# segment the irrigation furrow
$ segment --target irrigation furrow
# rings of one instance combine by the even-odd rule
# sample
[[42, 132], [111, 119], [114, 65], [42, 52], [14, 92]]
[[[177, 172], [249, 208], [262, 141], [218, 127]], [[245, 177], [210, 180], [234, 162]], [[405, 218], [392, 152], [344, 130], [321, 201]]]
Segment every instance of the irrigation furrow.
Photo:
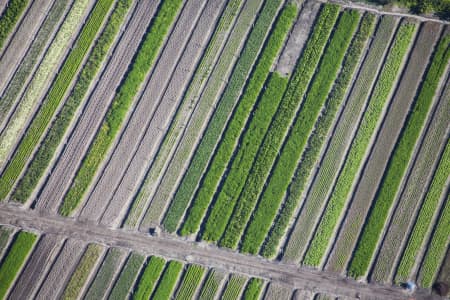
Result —
[[140, 225], [140, 230], [145, 230], [151, 225], [158, 224], [163, 215], [165, 210], [183, 175], [193, 154], [195, 147], [207, 126], [210, 116], [215, 108], [236, 61], [239, 53], [244, 45], [247, 35], [261, 5], [261, 1], [249, 1], [245, 5], [238, 18], [231, 34], [217, 64], [208, 81], [207, 85], [200, 95], [199, 103], [190, 119], [188, 124], [185, 125], [186, 129], [173, 157], [149, 206], [142, 215], [143, 218]]
[[21, 274], [18, 278], [8, 297], [12, 299], [33, 299], [42, 281], [44, 280], [45, 276], [58, 253], [62, 245], [63, 239], [59, 236], [50, 234], [46, 234], [41, 237], [29, 258], [26, 265], [23, 269]]
[[140, 188], [138, 193], [133, 200], [132, 206], [128, 212], [123, 226], [127, 228], [133, 228], [139, 223], [149, 204], [150, 199], [152, 198], [175, 151], [185, 130], [188, 121], [199, 102], [199, 98], [208, 80], [208, 78], [217, 62], [228, 38], [232, 28], [243, 5], [243, 1], [237, 0], [232, 0], [225, 8], [200, 62], [190, 83], [188, 89], [185, 93], [175, 116], [171, 122], [162, 142]]
[[35, 298], [40, 300], [55, 299], [59, 298], [60, 294], [67, 283], [70, 275], [72, 273], [80, 259], [84, 248], [84, 243], [74, 239], [67, 239], [64, 244], [59, 254], [52, 265], [41, 286], [40, 286]]
[[[432, 122], [427, 132], [423, 142], [418, 142], [416, 146], [420, 147], [418, 156], [411, 161], [415, 161], [405, 187], [398, 201], [393, 218], [390, 223], [387, 234], [384, 239], [373, 270], [372, 271], [371, 280], [382, 282], [388, 282], [392, 280], [392, 276], [399, 259], [400, 251], [404, 244], [409, 232], [417, 210], [426, 191], [432, 176], [439, 157], [438, 157], [444, 147], [448, 134], [446, 133], [448, 125], [446, 116], [450, 115], [450, 103], [441, 99], [440, 103], [435, 113], [434, 117], [430, 118]], [[440, 24], [428, 22], [424, 24], [413, 51], [398, 91], [395, 100], [401, 102], [404, 97], [412, 99], [421, 81], [434, 46], [439, 37], [440, 29]]]
[[[209, 1], [192, 35], [174, 74], [166, 90], [159, 106], [154, 114], [138, 148], [126, 170], [126, 172], [107, 209], [102, 216], [102, 224], [117, 227], [127, 212], [133, 196], [139, 187], [150, 164], [146, 164], [145, 168], [142, 167], [142, 161], [148, 162], [152, 162], [155, 156], [155, 152], [164, 136], [172, 120], [184, 92], [187, 88], [197, 64], [212, 32], [215, 24], [225, 2], [221, 1]], [[179, 45], [180, 38], [177, 42]]]
[[56, 211], [62, 198], [72, 179], [75, 174], [84, 154], [87, 150], [99, 127], [118, 86], [129, 65], [145, 31], [152, 18], [148, 17], [153, 15], [157, 7], [157, 3], [152, 1], [143, 1], [138, 4], [135, 11], [135, 15], [131, 19], [130, 23], [121, 38], [109, 61], [93, 91], [89, 96], [89, 101], [82, 111], [73, 131], [70, 135], [56, 164], [51, 171], [52, 176], [48, 178], [37, 200], [36, 207], [39, 209], [44, 209], [52, 211]]
[[54, 0], [45, 0], [41, 1], [34, 1], [12, 38], [9, 44], [5, 47], [5, 51], [0, 57], [0, 95], [3, 95], [4, 90], [15, 72], [30, 45], [34, 40], [37, 33], [52, 7]]

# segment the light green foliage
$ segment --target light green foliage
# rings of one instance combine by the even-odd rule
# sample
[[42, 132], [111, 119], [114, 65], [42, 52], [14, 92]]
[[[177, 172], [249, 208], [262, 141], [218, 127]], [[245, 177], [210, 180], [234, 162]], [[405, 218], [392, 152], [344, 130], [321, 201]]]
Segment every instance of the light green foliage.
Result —
[[183, 267], [182, 263], [175, 261], [170, 261], [167, 266], [154, 293], [150, 299], [170, 299]]
[[262, 279], [258, 278], [251, 278], [248, 283], [246, 287], [242, 298], [245, 300], [255, 300], [259, 299], [262, 289], [264, 282]]
[[175, 299], [183, 300], [188, 299], [192, 299], [193, 296], [203, 276], [205, 269], [198, 265], [189, 265], [184, 275], [179, 289], [175, 297]]
[[20, 231], [17, 235], [5, 258], [2, 261], [0, 267], [0, 298], [4, 298], [10, 286], [23, 265], [30, 251], [35, 243], [37, 236], [34, 234], [28, 232]]
[[221, 298], [221, 299], [226, 300], [233, 300], [237, 299], [241, 292], [247, 279], [243, 276], [235, 275], [237, 274], [232, 274], [229, 279]]
[[137, 291], [132, 296], [133, 299], [144, 300], [148, 299], [152, 293], [159, 278], [163, 270], [165, 263], [164, 259], [158, 257], [152, 256], [148, 261], [148, 262], [137, 286]]

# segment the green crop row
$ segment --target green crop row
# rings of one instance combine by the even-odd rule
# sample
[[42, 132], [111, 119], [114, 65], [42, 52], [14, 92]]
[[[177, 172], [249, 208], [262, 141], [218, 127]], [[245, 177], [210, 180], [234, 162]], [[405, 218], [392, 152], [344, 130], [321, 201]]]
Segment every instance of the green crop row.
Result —
[[20, 270], [25, 261], [37, 238], [38, 237], [34, 234], [28, 232], [22, 231], [17, 234], [14, 241], [8, 251], [5, 258], [2, 261], [0, 265], [0, 297], [2, 300], [5, 296], [11, 284]]
[[240, 276], [235, 274], [232, 274], [229, 279], [221, 298], [223, 300], [232, 300], [239, 299], [239, 296], [243, 288], [246, 281], [246, 279], [244, 276]]
[[[327, 99], [329, 92], [336, 77], [359, 20], [359, 13], [353, 10], [343, 12], [338, 22], [329, 44], [325, 50], [312, 84], [296, 120], [284, 145], [280, 156], [273, 169], [267, 186], [259, 201], [248, 226], [242, 244], [242, 250], [246, 252], [257, 253], [271, 225], [293, 176], [298, 162], [307, 145], [308, 138]], [[237, 218], [231, 221], [225, 237], [229, 237], [230, 245], [236, 244], [239, 239], [250, 216], [251, 208]], [[254, 203], [257, 199], [247, 198]]]
[[196, 265], [189, 265], [183, 277], [180, 287], [177, 292], [175, 299], [179, 299], [181, 300], [188, 299], [192, 299], [193, 296], [204, 274], [205, 270], [202, 266]]
[[181, 0], [163, 2], [154, 20], [150, 23], [148, 31], [142, 41], [138, 51], [135, 55], [132, 63], [126, 76], [123, 80], [118, 92], [114, 98], [97, 135], [92, 143], [74, 180], [69, 190], [64, 199], [59, 211], [62, 215], [67, 216], [75, 209], [83, 198], [84, 193], [95, 175], [95, 173], [106, 154], [120, 128], [130, 106], [141, 84], [152, 65], [163, 43], [164, 39], [182, 4]]
[[153, 223], [160, 223], [166, 207], [172, 198], [172, 194], [178, 186], [178, 182], [181, 178], [180, 170], [184, 169], [187, 162], [191, 161], [191, 156], [195, 150], [195, 146], [203, 133], [205, 124], [210, 119], [210, 115], [216, 106], [222, 110], [230, 110], [233, 104], [224, 105], [228, 103], [219, 102], [221, 92], [224, 85], [224, 80], [228, 80], [233, 69], [236, 66], [237, 54], [243, 53], [241, 48], [248, 36], [251, 27], [259, 13], [263, 1], [251, 1], [246, 2], [231, 33], [216, 65], [210, 77], [204, 91], [199, 95], [200, 99], [198, 105], [194, 111], [181, 141], [159, 185], [150, 205], [142, 222], [143, 227]]
[[121, 272], [119, 277], [116, 282], [109, 296], [109, 299], [127, 299], [132, 290], [133, 285], [144, 261], [144, 257], [140, 254], [132, 253], [128, 259], [126, 264]]
[[[242, 130], [244, 128], [250, 113], [258, 99], [258, 96], [267, 78], [271, 67], [279, 52], [296, 15], [297, 10], [295, 5], [290, 5], [285, 7], [277, 20], [273, 30], [268, 38], [266, 45], [262, 51], [242, 96], [229, 122], [212, 160], [209, 168], [202, 180], [201, 186], [198, 191], [188, 212], [186, 221], [181, 233], [186, 234], [195, 232], [200, 224], [205, 212], [213, 197], [222, 175], [226, 168], [235, 148]], [[184, 209], [183, 209], [176, 219], [177, 223]]]
[[102, 252], [102, 246], [95, 244], [90, 244], [84, 254], [81, 260], [66, 286], [61, 299], [76, 299], [80, 293], [91, 272], [99, 258]]
[[[450, 40], [450, 34], [443, 37], [437, 46], [420, 91], [411, 112], [408, 116], [406, 123], [392, 155], [390, 159], [381, 184], [378, 190], [376, 198], [362, 232], [349, 268], [350, 274], [356, 277], [364, 275], [366, 272], [376, 247], [380, 235], [383, 229], [390, 209], [396, 196], [398, 188], [401, 182], [411, 157], [434, 98], [436, 88], [450, 58], [450, 48], [448, 47]], [[410, 32], [409, 37], [412, 34], [413, 26], [410, 24]], [[404, 43], [407, 45], [410, 39], [406, 38]]]
[[[297, 9], [295, 5], [288, 5], [283, 10], [274, 27], [258, 60], [249, 80], [229, 122], [217, 149], [214, 154], [209, 167], [206, 173], [201, 180], [201, 185], [193, 201], [189, 210], [185, 228], [198, 228], [203, 216], [215, 193], [218, 184], [226, 168], [235, 148], [242, 130], [258, 98], [258, 96], [267, 78], [271, 67], [279, 52], [295, 18]], [[166, 217], [164, 224], [169, 231], [174, 231], [183, 212], [184, 212], [186, 204], [181, 207], [173, 207]], [[182, 233], [194, 233], [191, 229], [186, 232], [182, 231]], [[193, 224], [192, 226], [186, 226], [189, 222]]]
[[246, 131], [243, 136], [238, 149], [232, 162], [225, 180], [218, 195], [205, 228], [206, 228], [205, 234], [203, 238], [207, 239], [206, 232], [210, 229], [210, 225], [215, 223], [209, 220], [220, 218], [221, 213], [225, 209], [229, 211], [228, 218], [231, 213], [232, 208], [227, 208], [235, 203], [239, 194], [238, 191], [242, 190], [245, 183], [244, 179], [247, 175], [252, 165], [256, 155], [274, 115], [279, 105], [288, 84], [288, 78], [283, 77], [277, 73], [273, 73], [268, 81], [267, 85], [263, 93]]
[[13, 29], [23, 12], [27, 6], [29, 1], [27, 0], [9, 0], [4, 11], [0, 17], [0, 51], [5, 41], [9, 34]]
[[121, 258], [123, 254], [122, 251], [117, 248], [109, 248], [109, 249], [100, 267], [95, 275], [95, 277], [91, 283], [88, 290], [86, 294], [83, 298], [95, 300], [96, 299], [101, 299], [106, 295], [110, 282], [113, 280], [116, 269], [121, 266], [120, 265]]
[[167, 266], [155, 291], [151, 298], [152, 299], [170, 299], [171, 296], [177, 282], [180, 274], [183, 268], [183, 264], [177, 261], [170, 261]]
[[[307, 84], [311, 77], [316, 64], [318, 63], [319, 59], [313, 52], [318, 51], [320, 54], [332, 29], [332, 25], [326, 25], [326, 19], [330, 17], [331, 21], [336, 18], [338, 14], [338, 10], [337, 6], [327, 6], [323, 9], [317, 25], [313, 36], [310, 40], [289, 84], [287, 90], [280, 103], [276, 114], [264, 138], [263, 144], [258, 151], [258, 155], [252, 169], [256, 165], [261, 166], [261, 158], [268, 157], [275, 157], [283, 139], [285, 133], [289, 126], [288, 120], [292, 120], [303, 95], [302, 87]], [[236, 189], [233, 193], [235, 201], [231, 200], [225, 208], [226, 209], [219, 212], [214, 206], [210, 215], [206, 222], [203, 238], [210, 240], [218, 240], [222, 235], [238, 199], [241, 191]], [[242, 194], [248, 190], [249, 186], [246, 182]], [[249, 173], [255, 175], [254, 170]], [[240, 179], [245, 182], [245, 178]]]
[[[27, 161], [41, 138], [52, 118], [77, 72], [84, 58], [102, 25], [104, 19], [107, 15], [114, 0], [102, 0], [97, 2], [82, 30], [73, 48], [64, 63], [46, 97], [43, 104], [33, 119], [25, 134], [4, 171], [0, 180], [0, 199], [4, 199], [19, 176]], [[24, 203], [31, 192], [33, 186], [27, 189], [22, 198], [12, 198]], [[47, 164], [41, 166], [39, 174], [42, 174]], [[36, 178], [34, 182], [39, 181]], [[51, 157], [51, 153], [47, 154]]]
[[152, 256], [149, 260], [146, 267], [141, 276], [136, 288], [136, 293], [132, 294], [132, 299], [143, 300], [149, 299], [162, 272], [165, 265], [165, 260], [159, 257]]
[[119, 0], [103, 30], [89, 56], [86, 63], [81, 71], [76, 83], [63, 107], [57, 116], [24, 174], [11, 196], [15, 201], [24, 202], [26, 201], [42, 176], [46, 168], [49, 164], [70, 123], [72, 118], [85, 96], [89, 88], [91, 82], [99, 70], [103, 60], [104, 60], [109, 49], [114, 40], [117, 33], [132, 2], [131, 0]]
[[436, 214], [439, 201], [446, 183], [448, 175], [448, 170], [450, 170], [450, 143], [447, 144], [432, 181], [427, 193], [426, 197], [420, 209], [406, 247], [396, 273], [396, 281], [398, 282], [405, 281], [409, 276], [414, 265], [417, 261], [417, 254], [422, 247], [424, 247], [425, 237], [428, 236], [431, 231], [431, 223], [434, 214]]
[[[26, 125], [41, 97], [43, 96], [50, 79], [58, 66], [59, 61], [64, 57], [67, 48], [71, 43], [72, 36], [76, 34], [77, 28], [83, 20], [90, 2], [87, 0], [76, 0], [67, 16], [65, 17], [64, 21], [51, 45], [47, 51], [41, 63], [35, 73], [25, 93], [21, 98], [19, 103], [7, 126], [0, 136], [0, 162], [4, 162], [8, 155], [13, 149], [16, 142], [20, 137], [20, 133]], [[3, 186], [0, 199], [5, 198]]]
[[245, 289], [242, 299], [247, 300], [257, 300], [261, 297], [260, 296], [264, 282], [262, 279], [258, 278], [251, 278], [248, 283]]
[[242, 5], [243, 1], [239, 0], [232, 0], [227, 5], [212, 36], [204, 53], [190, 85], [185, 95], [173, 121], [171, 123], [153, 163], [144, 181], [144, 183], [138, 195], [134, 201], [126, 220], [126, 226], [136, 226], [139, 218], [142, 213], [148, 199], [153, 196], [156, 189], [159, 176], [161, 176], [164, 167], [170, 159], [172, 150], [176, 146], [178, 138], [182, 136], [184, 129], [183, 123], [187, 122], [192, 113], [194, 107], [212, 71], [211, 67], [219, 57], [221, 47], [222, 47], [229, 31], [235, 20]]
[[45, 20], [42, 24], [35, 38], [19, 66], [16, 70], [1, 98], [0, 105], [0, 120], [4, 120], [9, 111], [18, 97], [19, 93], [26, 82], [34, 67], [37, 63], [40, 54], [44, 51], [44, 47], [49, 39], [52, 37], [52, 32], [63, 14], [68, 3], [64, 1], [55, 1]]
[[[238, 99], [241, 90], [246, 81], [247, 74], [249, 73], [258, 53], [264, 42], [265, 37], [280, 4], [280, 0], [267, 1], [264, 5], [256, 22], [247, 40], [243, 50], [234, 69], [226, 89], [221, 98], [215, 113], [211, 119], [186, 173], [181, 182], [175, 195], [167, 214], [167, 219], [174, 223], [179, 220], [192, 197], [202, 174], [213, 152], [222, 131], [226, 125], [227, 119], [230, 113]], [[187, 219], [182, 228], [182, 235], [196, 232], [199, 223], [203, 214], [200, 212], [189, 211], [187, 215]]]
[[450, 214], [450, 198], [447, 194], [447, 198], [444, 200], [445, 206], [440, 217], [435, 229], [434, 230], [430, 245], [428, 245], [427, 252], [424, 258], [419, 274], [418, 281], [422, 287], [427, 288], [431, 287], [436, 276], [440, 269], [440, 266], [446, 254], [449, 243]]
[[281, 209], [274, 222], [266, 240], [263, 244], [261, 250], [261, 254], [266, 257], [272, 257], [276, 254], [278, 245], [300, 200], [303, 190], [325, 141], [327, 134], [330, 129], [336, 114], [344, 98], [365, 46], [369, 37], [373, 33], [375, 22], [375, 16], [372, 14], [365, 14], [361, 22], [360, 27], [351, 44], [346, 54], [345, 60], [339, 75], [327, 101], [326, 108], [318, 120], [313, 133], [308, 142], [308, 146], [299, 165], [285, 201]]
[[199, 299], [201, 300], [205, 300], [214, 299], [218, 289], [220, 283], [223, 279], [223, 274], [218, 272], [213, 269], [209, 272], [209, 273], [203, 285], [199, 295]]

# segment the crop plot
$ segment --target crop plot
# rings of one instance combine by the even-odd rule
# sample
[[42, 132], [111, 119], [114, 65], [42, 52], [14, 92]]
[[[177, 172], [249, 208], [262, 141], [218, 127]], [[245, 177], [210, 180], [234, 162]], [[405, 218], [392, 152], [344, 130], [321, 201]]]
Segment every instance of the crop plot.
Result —
[[418, 286], [411, 298], [424, 299], [436, 284], [448, 283], [450, 207], [449, 202], [449, 122], [450, 23], [429, 14], [418, 17], [400, 8], [379, 7], [347, 1], [291, 0], [97, 0], [0, 0], [0, 298], [23, 299], [348, 299], [403, 299], [405, 282], [412, 281]]

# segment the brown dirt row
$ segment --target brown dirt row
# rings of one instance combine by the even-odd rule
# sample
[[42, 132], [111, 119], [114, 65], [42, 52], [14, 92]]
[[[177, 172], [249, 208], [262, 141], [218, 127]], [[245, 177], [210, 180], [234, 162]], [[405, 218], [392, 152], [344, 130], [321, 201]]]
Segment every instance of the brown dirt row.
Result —
[[264, 299], [269, 300], [290, 299], [292, 298], [293, 294], [292, 288], [278, 283], [271, 282], [268, 286], [265, 293], [264, 294]]
[[[185, 129], [180, 140], [175, 146], [174, 153], [166, 169], [161, 171], [161, 176], [155, 192], [150, 198], [142, 213], [139, 224], [140, 230], [147, 231], [149, 226], [159, 223], [184, 174], [195, 151], [195, 147], [199, 142], [215, 109], [217, 104], [230, 76], [239, 54], [243, 47], [247, 36], [249, 32], [263, 1], [258, 1], [258, 6], [253, 2], [247, 2], [244, 6], [239, 16], [216, 65], [209, 78], [206, 86], [199, 94], [199, 98], [198, 103], [188, 121], [184, 126]], [[225, 58], [231, 58], [227, 61]]]
[[[390, 282], [401, 254], [401, 250], [407, 238], [414, 219], [413, 215], [415, 215], [433, 175], [434, 170], [439, 158], [439, 154], [444, 147], [447, 137], [446, 131], [448, 122], [446, 116], [450, 115], [450, 107], [448, 101], [441, 100], [439, 106], [435, 113], [434, 117], [428, 118], [431, 123], [430, 127], [427, 131], [424, 141], [418, 141], [417, 146], [420, 152], [416, 158], [411, 159], [411, 163], [415, 162], [404, 190], [399, 195], [398, 205], [394, 210], [394, 215], [391, 221], [386, 235], [372, 271], [371, 280], [382, 282]], [[409, 69], [410, 75], [422, 77], [429, 61], [434, 46], [439, 37], [441, 26], [437, 23], [433, 23], [429, 22], [424, 24], [421, 32], [416, 43], [416, 48], [413, 52], [408, 64], [407, 73]], [[407, 97], [414, 98], [413, 94], [419, 83], [419, 79], [409, 77], [405, 74], [402, 91], [402, 84], [398, 92], [399, 97]]]
[[142, 161], [151, 162], [155, 157], [155, 153], [161, 142], [173, 118], [175, 110], [182, 98], [183, 93], [186, 89], [193, 75], [194, 67], [201, 58], [202, 50], [207, 46], [208, 38], [214, 29], [214, 25], [225, 2], [223, 1], [209, 1], [194, 33], [190, 38], [190, 43], [187, 47], [178, 67], [173, 76], [160, 105], [157, 109], [133, 158], [126, 170], [126, 172], [107, 209], [102, 217], [102, 224], [116, 227], [120, 225], [120, 220], [124, 217], [132, 199], [144, 177], [146, 172], [146, 168], [142, 168]]
[[[194, 1], [189, 1], [183, 9], [174, 29], [168, 36], [168, 40], [159, 60], [153, 71], [141, 98], [112, 155], [101, 177], [82, 212], [80, 217], [98, 221], [107, 207], [114, 207], [114, 198], [119, 186], [126, 185], [130, 189], [138, 181], [124, 182], [124, 174], [130, 171], [130, 166], [137, 156], [144, 141], [151, 144], [156, 143], [163, 127], [160, 121], [164, 122], [170, 119], [171, 111], [175, 109], [177, 105], [178, 97], [169, 98], [164, 95], [170, 89], [183, 90], [183, 82], [177, 82], [177, 74], [181, 75], [181, 79], [186, 78], [186, 82], [190, 78], [189, 73], [183, 72], [195, 61], [199, 49], [195, 48], [195, 43], [199, 42], [198, 35], [204, 33], [198, 31], [198, 20], [205, 21], [199, 18], [204, 8], [204, 2]], [[127, 204], [131, 199], [131, 195], [127, 195], [118, 202], [115, 202], [115, 212], [128, 208]], [[146, 167], [147, 160], [138, 159], [137, 172]], [[144, 156], [152, 154], [151, 149], [146, 149]], [[148, 142], [148, 135], [152, 136]], [[197, 35], [193, 36], [194, 31]], [[173, 86], [175, 80], [175, 88]]]
[[0, 238], [5, 238], [5, 240], [0, 243], [0, 263], [8, 250], [10, 246], [12, 240], [16, 232], [14, 227], [5, 226], [1, 226], [0, 229], [1, 230], [0, 234]]
[[292, 73], [298, 58], [299, 57], [308, 38], [311, 30], [313, 26], [317, 14], [320, 7], [320, 3], [313, 1], [305, 1], [298, 18], [294, 26], [292, 31], [289, 36], [287, 43], [281, 54], [276, 67], [276, 71], [282, 74], [287, 75]]
[[99, 127], [110, 103], [121, 80], [127, 69], [145, 31], [157, 7], [157, 3], [152, 1], [141, 1], [138, 5], [128, 27], [117, 46], [108, 64], [96, 85], [95, 89], [89, 96], [89, 100], [80, 115], [74, 129], [66, 143], [65, 147], [52, 171], [52, 176], [49, 177], [37, 201], [36, 208], [41, 210], [44, 209], [56, 212], [60, 202], [63, 197], [73, 178], [80, 163]]
[[279, 262], [270, 261], [257, 257], [243, 254], [209, 245], [181, 240], [170, 235], [163, 234], [159, 237], [152, 237], [142, 233], [108, 228], [104, 226], [90, 223], [80, 222], [75, 219], [65, 218], [54, 214], [22, 209], [16, 206], [8, 204], [0, 204], [0, 223], [49, 234], [57, 234], [86, 242], [92, 242], [105, 245], [109, 247], [118, 247], [132, 250], [147, 255], [155, 255], [201, 265], [211, 268], [217, 268], [251, 277], [259, 277], [282, 284], [289, 285], [294, 289], [312, 290], [317, 289], [324, 293], [351, 297], [359, 295], [364, 299], [371, 295], [377, 296], [386, 300], [391, 299], [404, 299], [405, 295], [402, 289], [394, 286], [370, 284], [355, 281], [329, 272], [313, 270]]
[[[26, 114], [27, 121], [25, 121], [23, 128], [17, 131], [13, 147], [5, 160], [5, 162], [10, 160], [19, 144], [22, 138], [38, 111], [46, 97], [48, 91], [53, 84], [73, 46], [84, 23], [90, 14], [91, 10], [95, 4], [95, 0], [90, 0], [85, 9], [82, 21], [77, 27], [67, 44], [67, 46], [61, 55], [59, 60], [55, 63], [54, 68], [49, 74], [48, 78], [40, 91], [40, 94], [36, 94], [35, 103], [33, 103], [33, 108]], [[18, 103], [15, 111], [10, 113], [9, 119], [5, 125], [5, 127], [0, 129], [2, 131], [0, 134], [0, 139], [4, 137], [2, 135], [7, 131], [9, 126], [14, 123], [17, 116], [16, 113], [21, 114], [21, 98], [28, 93], [28, 88], [31, 88], [34, 83], [34, 78], [32, 78], [28, 87], [24, 90], [24, 94], [17, 98]], [[44, 57], [48, 54], [45, 52]], [[6, 163], [2, 166], [5, 167]]]
[[13, 299], [33, 299], [40, 284], [44, 279], [44, 275], [47, 271], [55, 258], [59, 250], [62, 245], [63, 239], [59, 236], [51, 234], [42, 235], [23, 269], [20, 275], [16, 280], [14, 287], [12, 288], [8, 298]]
[[[414, 66], [406, 64], [412, 54], [416, 57], [416, 52], [421, 47], [414, 47], [414, 36], [407, 53], [403, 58], [401, 66], [397, 75], [397, 83], [392, 88], [377, 124], [376, 134], [373, 134], [367, 148], [365, 159], [365, 165], [360, 169], [359, 178], [347, 202], [344, 216], [341, 217], [341, 228], [336, 230], [333, 240], [335, 241], [332, 246], [331, 253], [337, 248], [345, 247], [346, 251], [345, 265], [347, 264], [352, 254], [352, 250], [355, 246], [358, 237], [363, 223], [379, 185], [390, 157], [400, 133], [414, 98], [415, 93], [418, 83], [421, 79], [421, 74], [416, 73]], [[344, 272], [343, 268], [335, 271], [340, 272]], [[417, 29], [415, 34], [417, 38]]]
[[57, 258], [56, 258], [38, 291], [34, 298], [40, 300], [55, 299], [59, 298], [70, 277], [69, 277], [72, 273], [80, 259], [86, 245], [81, 241], [71, 239], [67, 239], [64, 244]]
[[46, 17], [53, 4], [54, 0], [44, 0], [40, 1], [34, 1], [18, 28], [8, 45], [6, 45], [5, 50], [0, 57], [0, 95], [3, 94], [4, 90], [15, 72], [27, 50], [29, 46], [33, 41], [43, 21]]

